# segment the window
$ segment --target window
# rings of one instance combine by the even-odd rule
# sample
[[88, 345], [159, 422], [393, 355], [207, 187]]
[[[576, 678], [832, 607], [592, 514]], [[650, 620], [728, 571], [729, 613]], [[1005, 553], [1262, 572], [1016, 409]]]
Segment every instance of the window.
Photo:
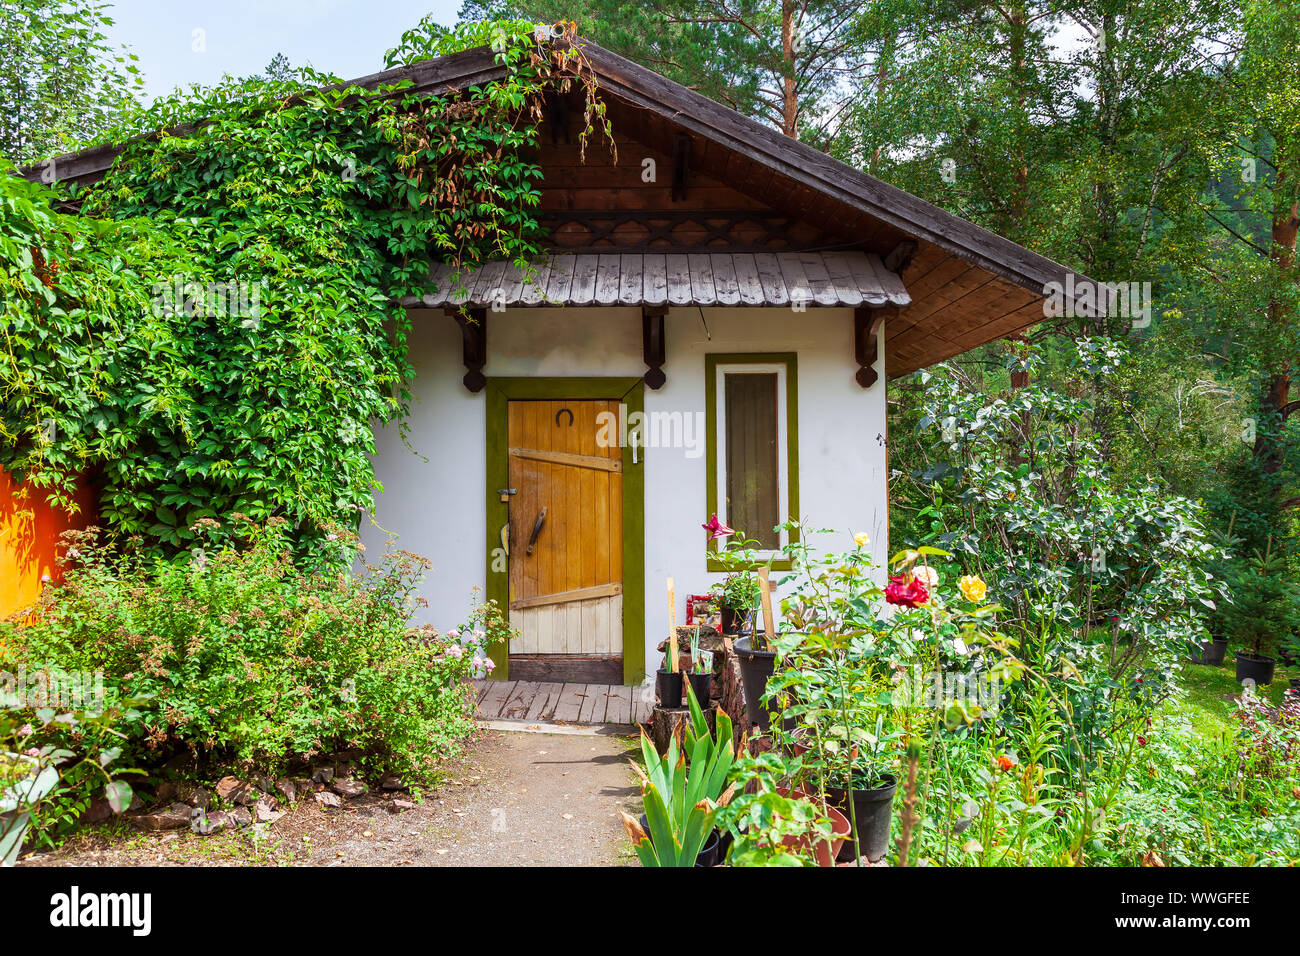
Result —
[[[798, 513], [797, 488], [797, 388], [795, 355], [789, 353], [706, 356], [706, 427], [709, 443], [708, 510], [743, 537], [754, 540], [773, 557], [789, 545], [789, 533], [772, 529]], [[736, 539], [721, 539], [709, 545], [715, 551], [720, 542], [725, 545]]]

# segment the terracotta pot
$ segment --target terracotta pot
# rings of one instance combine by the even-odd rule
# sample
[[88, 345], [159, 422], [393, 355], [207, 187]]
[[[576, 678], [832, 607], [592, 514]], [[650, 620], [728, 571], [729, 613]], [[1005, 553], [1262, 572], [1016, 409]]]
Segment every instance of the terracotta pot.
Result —
[[[835, 866], [835, 858], [851, 832], [849, 820], [835, 807], [823, 805], [824, 812], [832, 821], [833, 840], [821, 841], [812, 850], [819, 866], [830, 867]], [[788, 836], [781, 842], [790, 849], [805, 850], [811, 845], [812, 836]], [[818, 800], [801, 789], [790, 789], [778, 788], [778, 792], [784, 796], [810, 798], [815, 804]]]

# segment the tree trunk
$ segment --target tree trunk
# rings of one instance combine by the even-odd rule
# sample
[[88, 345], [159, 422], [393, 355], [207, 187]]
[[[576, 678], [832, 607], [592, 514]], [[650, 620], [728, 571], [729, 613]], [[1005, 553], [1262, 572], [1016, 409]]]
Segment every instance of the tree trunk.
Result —
[[795, 68], [795, 15], [794, 0], [782, 0], [782, 58], [784, 67], [783, 88], [782, 133], [793, 138], [797, 136], [798, 102]]

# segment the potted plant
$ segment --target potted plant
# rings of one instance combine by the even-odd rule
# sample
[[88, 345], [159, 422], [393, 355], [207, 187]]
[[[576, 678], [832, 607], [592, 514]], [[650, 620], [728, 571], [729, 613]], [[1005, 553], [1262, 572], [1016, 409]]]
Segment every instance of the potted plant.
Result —
[[737, 784], [744, 782], [744, 789], [738, 791], [719, 815], [719, 822], [733, 841], [727, 853], [728, 863], [745, 866], [833, 866], [837, 852], [850, 831], [849, 823], [840, 812], [793, 782], [799, 775], [799, 758], [786, 758], [775, 750], [737, 759], [733, 768], [733, 778]]
[[719, 630], [724, 634], [732, 636], [743, 633], [752, 626], [753, 616], [758, 607], [759, 593], [751, 570], [762, 561], [757, 541], [739, 536], [735, 542], [713, 544], [738, 533], [718, 520], [716, 513], [702, 527], [708, 532], [707, 557], [722, 564], [726, 572], [724, 578], [711, 587], [710, 593], [719, 609], [720, 617]]
[[[930, 556], [947, 557], [946, 552], [927, 547], [906, 551], [891, 560], [897, 572], [883, 589], [875, 581], [865, 536], [855, 536], [855, 549], [841, 554], [814, 555], [805, 543], [798, 544], [791, 592], [781, 605], [787, 629], [776, 640], [785, 668], [771, 678], [768, 692], [785, 700], [780, 728], [772, 732], [777, 742], [800, 754], [803, 789], [823, 795], [830, 807], [841, 810], [850, 822], [850, 836], [838, 855], [843, 862], [879, 861], [888, 850], [892, 806], [899, 782], [893, 768], [907, 734], [894, 720], [905, 708], [895, 709], [892, 682], [899, 640], [915, 632], [938, 628], [943, 603], [930, 589], [937, 586], [939, 574], [925, 563]], [[983, 582], [969, 576], [963, 580], [963, 593], [972, 604], [983, 598]]]
[[700, 628], [697, 626], [690, 642], [690, 653], [691, 669], [688, 675], [690, 690], [696, 700], [701, 701], [704, 707], [708, 706], [712, 696], [713, 668], [713, 652], [700, 649]]
[[1257, 685], [1269, 685], [1274, 678], [1275, 658], [1262, 652], [1269, 642], [1279, 642], [1289, 637], [1300, 624], [1300, 587], [1290, 580], [1288, 570], [1279, 551], [1274, 548], [1271, 536], [1263, 553], [1255, 552], [1250, 559], [1240, 563], [1231, 579], [1232, 603], [1224, 609], [1224, 618], [1232, 634], [1250, 648], [1249, 652], [1238, 650], [1236, 654], [1236, 676], [1239, 681], [1250, 681]]
[[[1228, 642], [1225, 631], [1224, 606], [1222, 601], [1209, 617], [1209, 640], [1201, 640], [1200, 654], [1192, 657], [1192, 662], [1208, 666], [1221, 666], [1225, 660]], [[1211, 539], [1216, 548], [1217, 558], [1209, 564], [1209, 568], [1216, 578], [1223, 579], [1230, 577], [1232, 569], [1232, 556], [1243, 540], [1233, 534], [1236, 517], [1235, 511], [1230, 519], [1226, 532], [1215, 529], [1209, 532]]]
[[839, 862], [851, 862], [861, 854], [874, 864], [885, 856], [889, 846], [893, 802], [898, 785], [898, 777], [891, 772], [894, 754], [903, 734], [895, 728], [885, 728], [884, 713], [878, 713], [875, 734], [858, 736], [859, 743], [850, 752], [846, 766], [836, 766], [833, 761], [828, 769], [826, 791], [829, 803], [843, 812], [852, 822], [852, 839], [846, 841], [837, 858]]
[[674, 626], [664, 660], [665, 666], [658, 669], [656, 673], [656, 691], [661, 707], [677, 709], [681, 707], [683, 680], [679, 667], [676, 631]]
[[718, 710], [715, 735], [709, 732], [706, 718], [693, 694], [688, 692], [691, 720], [684, 726], [680, 751], [676, 736], [670, 741], [667, 753], [661, 758], [643, 732], [641, 738], [642, 764], [633, 766], [641, 779], [645, 812], [638, 820], [623, 812], [622, 820], [643, 866], [712, 866], [721, 861], [721, 835], [715, 825], [719, 811], [729, 803], [733, 790], [728, 782], [735, 759], [730, 717]]
[[756, 725], [765, 734], [770, 728], [770, 704], [767, 700], [767, 685], [775, 670], [777, 653], [772, 645], [775, 637], [775, 627], [769, 581], [766, 568], [760, 568], [755, 576], [763, 609], [764, 629], [755, 629], [749, 636], [738, 639], [733, 645], [739, 667], [746, 706], [746, 716], [751, 726]]

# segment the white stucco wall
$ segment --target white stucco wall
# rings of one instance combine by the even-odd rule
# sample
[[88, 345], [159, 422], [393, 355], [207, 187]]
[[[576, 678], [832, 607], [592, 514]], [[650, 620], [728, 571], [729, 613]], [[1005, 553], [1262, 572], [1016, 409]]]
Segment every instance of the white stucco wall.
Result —
[[[867, 391], [854, 381], [852, 309], [698, 309], [672, 309], [666, 320], [666, 384], [658, 391], [646, 389], [645, 412], [704, 412], [704, 357], [706, 353], [797, 352], [800, 510], [809, 526], [838, 529], [844, 536], [823, 546], [844, 549], [850, 532], [868, 532], [877, 564], [886, 558], [885, 388], [882, 355], [876, 366], [882, 377]], [[376, 474], [384, 486], [371, 519], [363, 523], [363, 538], [372, 559], [393, 532], [396, 546], [425, 555], [434, 563], [421, 592], [430, 605], [421, 619], [445, 629], [464, 618], [474, 585], [482, 586], [488, 545], [483, 536], [485, 398], [464, 389], [460, 331], [441, 311], [414, 312], [409, 357], [416, 373], [406, 445], [394, 428], [377, 434]], [[488, 314], [488, 362], [483, 372], [490, 376], [642, 376], [640, 309], [521, 309]], [[707, 520], [706, 455], [690, 458], [685, 448], [649, 448], [644, 452], [646, 527], [646, 667], [658, 660], [653, 648], [667, 633], [665, 577], [674, 577], [679, 598], [678, 621], [684, 621], [684, 595], [704, 592], [719, 575], [706, 571], [703, 522]]]

